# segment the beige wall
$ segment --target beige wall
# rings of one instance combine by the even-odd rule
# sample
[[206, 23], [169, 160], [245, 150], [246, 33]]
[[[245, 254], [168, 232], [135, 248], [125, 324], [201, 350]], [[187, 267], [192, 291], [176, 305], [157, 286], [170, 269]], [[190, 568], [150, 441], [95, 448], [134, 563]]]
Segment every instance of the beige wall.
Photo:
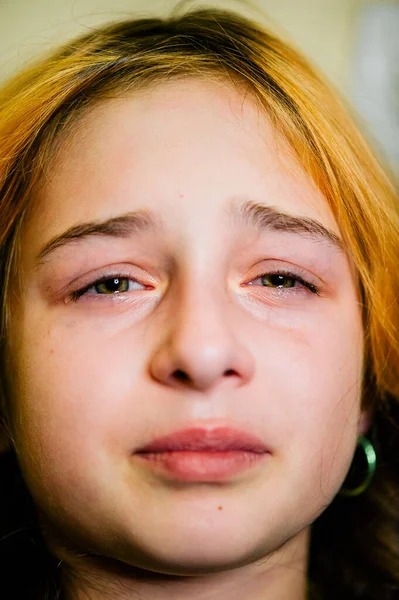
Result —
[[[177, 4], [175, 0], [0, 0], [0, 79], [6, 78], [31, 58], [50, 47], [55, 47], [75, 34], [92, 26], [108, 20], [133, 15], [164, 14]], [[265, 13], [270, 24], [279, 31], [284, 33], [290, 38], [312, 58], [337, 85], [346, 91], [350, 77], [350, 67], [351, 45], [354, 33], [354, 24], [358, 10], [368, 0], [252, 0], [252, 4], [259, 6], [260, 11], [259, 16]], [[245, 9], [245, 2], [239, 2], [215, 0], [212, 4], [221, 7], [234, 7], [256, 16], [256, 10]]]

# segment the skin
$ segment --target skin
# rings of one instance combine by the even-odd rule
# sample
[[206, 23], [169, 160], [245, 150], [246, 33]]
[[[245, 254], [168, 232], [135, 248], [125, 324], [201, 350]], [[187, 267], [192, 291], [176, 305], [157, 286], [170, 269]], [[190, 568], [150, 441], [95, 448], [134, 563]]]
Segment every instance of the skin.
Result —
[[[304, 600], [310, 525], [335, 497], [350, 466], [358, 434], [364, 432], [366, 416], [360, 402], [363, 349], [362, 322], [353, 270], [346, 254], [328, 241], [288, 231], [259, 230], [231, 215], [231, 206], [247, 200], [317, 221], [339, 236], [339, 229], [325, 200], [251, 98], [226, 84], [192, 79], [169, 82], [127, 98], [108, 100], [90, 111], [66, 137], [47, 172], [23, 235], [21, 262], [24, 290], [14, 313], [15, 366], [15, 444], [27, 482], [35, 500], [49, 546], [75, 576], [68, 583], [68, 598], [137, 598], [138, 592], [150, 600], [190, 599]], [[182, 483], [150, 470], [132, 454], [157, 436], [195, 425], [229, 425], [258, 435], [268, 447], [270, 453], [254, 467], [222, 481]], [[160, 228], [123, 237], [92, 236], [55, 249], [37, 263], [36, 259], [44, 245], [73, 225], [88, 221], [98, 221], [136, 210], [152, 211], [163, 223]], [[103, 295], [91, 287], [74, 303], [71, 293], [119, 273], [131, 279], [129, 291]], [[293, 278], [281, 289], [260, 278], [261, 274], [289, 269], [318, 288], [318, 295]]]

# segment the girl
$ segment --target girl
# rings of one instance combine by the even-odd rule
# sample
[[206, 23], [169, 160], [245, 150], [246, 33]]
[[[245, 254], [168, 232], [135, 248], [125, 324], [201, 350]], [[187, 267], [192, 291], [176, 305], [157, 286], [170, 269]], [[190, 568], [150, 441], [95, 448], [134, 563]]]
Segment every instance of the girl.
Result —
[[238, 600], [377, 599], [399, 598], [398, 475], [398, 285], [399, 219], [394, 190], [334, 94], [298, 53], [259, 26], [232, 13], [208, 9], [162, 19], [131, 20], [96, 30], [68, 45], [13, 80], [1, 93], [0, 124], [1, 153], [0, 234], [2, 289], [2, 414], [6, 439], [1, 468], [2, 486], [1, 582], [3, 598], [60, 599]]

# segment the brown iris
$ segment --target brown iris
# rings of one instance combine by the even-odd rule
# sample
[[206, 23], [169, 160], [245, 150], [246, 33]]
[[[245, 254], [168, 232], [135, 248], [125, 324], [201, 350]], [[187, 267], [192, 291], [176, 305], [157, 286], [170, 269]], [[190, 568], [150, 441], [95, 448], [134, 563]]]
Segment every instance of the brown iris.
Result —
[[295, 286], [296, 280], [295, 278], [286, 275], [278, 274], [268, 274], [270, 275], [265, 275], [261, 277], [262, 285], [268, 287], [287, 288], [291, 288]]
[[97, 293], [102, 294], [113, 294], [128, 291], [129, 287], [129, 280], [126, 278], [115, 277], [103, 281], [95, 285], [95, 289]]

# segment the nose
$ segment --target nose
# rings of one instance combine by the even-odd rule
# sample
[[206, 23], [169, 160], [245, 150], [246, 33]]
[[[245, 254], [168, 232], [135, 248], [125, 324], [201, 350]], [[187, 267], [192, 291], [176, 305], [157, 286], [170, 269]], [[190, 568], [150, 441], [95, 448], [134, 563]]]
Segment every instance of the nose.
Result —
[[254, 370], [254, 358], [237, 335], [233, 326], [234, 316], [230, 315], [223, 302], [212, 297], [196, 294], [186, 299], [178, 298], [175, 307], [171, 306], [166, 314], [165, 334], [157, 346], [150, 363], [150, 372], [153, 379], [166, 386], [177, 388], [188, 388], [203, 392], [209, 391], [228, 379], [236, 386], [240, 386], [251, 380]]

